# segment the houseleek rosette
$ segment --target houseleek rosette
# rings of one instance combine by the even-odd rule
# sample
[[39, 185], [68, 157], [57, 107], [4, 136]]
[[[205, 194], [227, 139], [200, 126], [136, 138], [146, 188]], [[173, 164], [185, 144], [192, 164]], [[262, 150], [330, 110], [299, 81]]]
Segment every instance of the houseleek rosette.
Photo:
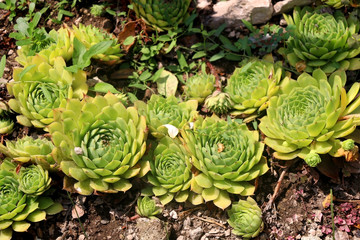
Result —
[[328, 79], [325, 73], [321, 69], [317, 69], [313, 72], [312, 76], [306, 73], [301, 74], [297, 80], [284, 79], [278, 95], [271, 98], [269, 106], [267, 110], [267, 115], [262, 118], [259, 127], [266, 137], [265, 144], [275, 150], [274, 156], [279, 159], [288, 160], [299, 157], [309, 161], [312, 166], [320, 159], [315, 155], [329, 153], [335, 156], [338, 148], [341, 147], [338, 139], [346, 136], [354, 131], [359, 122], [359, 118], [355, 114], [351, 114], [360, 104], [360, 98], [356, 97], [359, 90], [359, 83], [355, 83], [346, 94], [344, 87], [346, 80], [345, 72], [341, 71], [334, 72]]
[[[25, 232], [30, 226], [30, 222], [37, 222], [45, 220], [46, 214], [56, 214], [62, 210], [61, 204], [55, 202], [48, 197], [29, 196], [21, 190], [18, 175], [15, 171], [16, 166], [7, 160], [0, 164], [0, 240], [10, 240], [12, 236], [12, 231], [21, 232]], [[31, 182], [29, 182], [29, 187], [33, 186]]]
[[19, 172], [19, 189], [23, 192], [28, 195], [42, 195], [44, 192], [50, 188], [51, 178], [49, 178], [49, 176], [48, 171], [43, 169], [40, 165], [30, 165], [32, 166], [25, 167], [21, 167], [20, 171]]
[[174, 199], [178, 202], [185, 202], [189, 196], [190, 184], [192, 177], [190, 156], [177, 138], [173, 139], [169, 137], [163, 137], [152, 153], [150, 153], [151, 156], [149, 160], [151, 169], [148, 175], [148, 180], [153, 186], [152, 191], [155, 196], [159, 197], [161, 203], [165, 205]]
[[337, 9], [339, 9], [343, 7], [348, 6], [358, 7], [359, 5], [358, 0], [323, 0], [321, 1], [328, 5]]
[[69, 61], [73, 55], [73, 41], [74, 35], [70, 29], [66, 27], [61, 27], [58, 31], [52, 30], [49, 33], [49, 37], [51, 44], [44, 46], [44, 48], [34, 54], [30, 54], [30, 50], [28, 45], [24, 46], [17, 51], [18, 56], [15, 60], [18, 62], [25, 67], [26, 67], [32, 64], [32, 59], [34, 55], [38, 54], [47, 59], [49, 64], [53, 65], [56, 58], [60, 56], [64, 58], [65, 61]]
[[92, 56], [92, 58], [96, 59], [113, 64], [119, 63], [123, 60], [120, 58], [124, 55], [120, 47], [120, 44], [115, 36], [106, 32], [105, 31], [91, 25], [85, 26], [79, 23], [79, 27], [73, 26], [73, 31], [74, 35], [88, 50], [92, 46], [98, 43], [105, 41], [109, 41], [109, 40], [113, 41], [112, 45], [103, 53]]
[[205, 108], [214, 113], [218, 115], [226, 114], [233, 106], [233, 103], [228, 93], [221, 92], [220, 90], [216, 90], [209, 96], [205, 99], [205, 105], [204, 103]]
[[10, 113], [9, 110], [10, 110], [8, 105], [4, 102], [0, 102], [0, 134], [8, 134], [12, 132], [13, 131], [14, 121], [10, 118], [9, 113]]
[[140, 114], [146, 117], [147, 124], [152, 135], [157, 138], [160, 138], [168, 134], [168, 129], [164, 125], [168, 124], [172, 125], [177, 128], [182, 128], [185, 124], [193, 121], [197, 116], [197, 112], [198, 102], [195, 100], [189, 100], [184, 102], [180, 102], [176, 97], [172, 96], [165, 98], [159, 95], [152, 95], [149, 101], [145, 104], [144, 102], [140, 101], [135, 102], [135, 106], [136, 106]]
[[104, 96], [96, 96], [95, 98], [87, 97], [81, 101], [77, 99], [70, 99], [64, 108], [54, 110], [54, 121], [48, 128], [55, 146], [54, 155], [55, 160], [59, 163], [62, 171], [69, 177], [73, 178], [75, 190], [84, 195], [88, 195], [96, 191], [112, 193], [120, 191], [127, 191], [132, 185], [128, 179], [138, 176], [144, 175], [148, 169], [146, 164], [140, 164], [139, 160], [145, 152], [146, 148], [146, 122], [145, 117], [139, 116], [137, 110], [133, 107], [126, 108], [120, 103], [118, 98], [112, 94], [109, 93]]
[[50, 141], [45, 138], [39, 138], [35, 139], [29, 136], [24, 137], [13, 141], [7, 140], [6, 142], [6, 146], [0, 143], [0, 152], [10, 158], [17, 162], [22, 163], [26, 163], [30, 162], [35, 163], [42, 166], [44, 169], [51, 170], [55, 169], [56, 165], [51, 153], [54, 147], [51, 141]]
[[225, 91], [229, 94], [233, 104], [234, 111], [231, 112], [232, 115], [252, 115], [256, 116], [267, 107], [269, 98], [277, 93], [279, 86], [284, 74], [284, 71], [279, 63], [275, 64], [273, 62], [269, 62], [265, 60], [254, 60], [245, 64], [240, 68], [236, 68], [234, 72], [229, 79]]
[[165, 30], [169, 30], [175, 28], [185, 20], [188, 15], [188, 10], [191, 0], [131, 0], [133, 7], [133, 9], [138, 17], [141, 18], [149, 25], [153, 28], [159, 31]]
[[155, 201], [147, 196], [143, 197], [144, 198], [139, 197], [137, 201], [136, 212], [138, 214], [141, 216], [146, 217], [153, 218], [157, 215], [161, 213], [162, 211], [161, 207], [158, 206]]
[[241, 124], [225, 121], [214, 116], [203, 120], [199, 120], [195, 122], [193, 130], [187, 129], [182, 130], [182, 136], [188, 149], [191, 153], [192, 164], [197, 170], [191, 184], [191, 190], [200, 195], [206, 201], [213, 201], [215, 205], [220, 208], [224, 209], [231, 204], [229, 193], [246, 196], [254, 193], [255, 187], [248, 182], [265, 173], [268, 169], [266, 160], [262, 155], [264, 148], [264, 144], [259, 141], [259, 135], [258, 131], [250, 131], [245, 124]]
[[239, 200], [239, 202], [232, 204], [231, 210], [226, 211], [229, 217], [228, 221], [229, 225], [233, 228], [232, 232], [236, 235], [240, 236], [246, 239], [255, 237], [259, 235], [259, 233], [263, 230], [264, 224], [262, 220], [262, 213], [255, 200], [249, 197], [245, 200]]
[[325, 13], [321, 13], [321, 8], [313, 10], [309, 6], [302, 9], [296, 7], [292, 16], [284, 15], [288, 25], [295, 26], [294, 36], [290, 37], [287, 42], [287, 47], [285, 51], [288, 60], [292, 66], [297, 67], [298, 71], [303, 70], [301, 66], [305, 64], [305, 72], [312, 72], [315, 68], [320, 68], [326, 73], [332, 73], [338, 69], [351, 70], [356, 70], [360, 68], [360, 58], [355, 58], [360, 52], [360, 45], [357, 35], [359, 31], [359, 23], [355, 16], [350, 15], [350, 17], [346, 19], [344, 15], [341, 11], [337, 11], [333, 14]]
[[88, 87], [86, 84], [86, 73], [80, 70], [75, 73], [71, 73], [64, 69], [66, 65], [64, 59], [60, 57], [55, 58], [53, 66], [49, 64], [45, 57], [37, 55], [32, 58], [32, 64], [26, 68], [14, 68], [14, 81], [9, 82], [7, 87], [10, 94], [14, 95], [15, 99], [9, 100], [9, 106], [16, 112], [21, 114], [17, 116], [17, 121], [24, 126], [34, 126], [38, 128], [44, 128], [53, 121], [53, 109], [60, 107], [64, 107], [68, 99], [75, 98], [82, 98], [87, 91]]
[[211, 94], [213, 92], [215, 83], [215, 76], [211, 74], [201, 73], [203, 74], [197, 74], [188, 78], [185, 84], [184, 92], [188, 99], [192, 99], [197, 100], [200, 104], [204, 102], [205, 98]]

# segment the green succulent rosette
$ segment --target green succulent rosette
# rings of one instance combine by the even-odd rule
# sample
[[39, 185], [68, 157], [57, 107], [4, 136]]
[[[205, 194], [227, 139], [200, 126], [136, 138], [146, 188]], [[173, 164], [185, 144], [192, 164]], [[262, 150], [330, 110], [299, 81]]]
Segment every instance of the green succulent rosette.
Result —
[[355, 58], [360, 52], [360, 45], [357, 35], [359, 31], [359, 22], [356, 17], [351, 14], [349, 18], [345, 18], [344, 14], [340, 11], [335, 11], [335, 14], [324, 13], [320, 10], [323, 8], [311, 9], [309, 6], [302, 9], [296, 7], [293, 12], [293, 16], [284, 15], [285, 19], [289, 25], [293, 25], [295, 29], [294, 36], [291, 36], [286, 43], [287, 47], [285, 51], [286, 56], [290, 64], [295, 67], [300, 71], [313, 72], [313, 69], [320, 68], [327, 74], [334, 72], [338, 69], [349, 70], [356, 70], [360, 69], [360, 58]]
[[216, 90], [209, 96], [205, 99], [205, 105], [204, 105], [209, 111], [214, 113], [218, 115], [222, 115], [227, 113], [233, 107], [233, 103], [231, 99], [229, 94], [227, 93], [222, 92], [218, 90]]
[[[359, 122], [359, 117], [355, 114], [351, 114], [356, 110], [360, 104], [360, 100], [357, 96], [359, 89], [359, 83], [354, 83], [347, 93], [344, 88], [346, 80], [346, 76], [344, 71], [338, 71], [333, 73], [328, 79], [326, 74], [321, 69], [316, 69], [312, 75], [305, 73], [301, 74], [296, 81], [289, 79], [284, 79], [278, 95], [271, 98], [269, 106], [267, 110], [267, 115], [262, 118], [259, 127], [266, 137], [264, 141], [266, 145], [275, 150], [274, 156], [279, 159], [286, 160], [290, 160], [299, 157], [303, 159], [318, 159], [313, 154], [324, 154], [329, 153], [336, 157], [336, 150], [341, 147], [339, 138], [344, 137], [354, 131]], [[313, 156], [307, 158], [308, 153]]]
[[211, 74], [207, 74], [203, 73], [201, 74], [197, 74], [187, 79], [184, 90], [185, 95], [188, 99], [192, 99], [196, 100], [200, 103], [199, 104], [203, 103], [206, 97], [210, 95], [213, 91], [215, 87], [215, 76]]
[[269, 98], [276, 94], [278, 91], [280, 83], [284, 76], [284, 72], [280, 63], [273, 64], [275, 63], [264, 60], [254, 60], [245, 64], [240, 68], [237, 67], [229, 79], [225, 90], [230, 96], [233, 103], [233, 109], [236, 109], [230, 113], [235, 116], [239, 115], [252, 116], [251, 119], [254, 119], [259, 113], [267, 108]]
[[158, 206], [155, 201], [147, 196], [143, 197], [139, 197], [137, 201], [136, 212], [138, 214], [141, 216], [146, 217], [153, 218], [157, 215], [161, 213], [162, 211], [161, 207]]
[[84, 26], [86, 25], [79, 24], [77, 28], [74, 24], [73, 29], [74, 36], [88, 49], [92, 46], [98, 43], [111, 40], [114, 43], [103, 53], [95, 55], [91, 57], [105, 62], [109, 64], [116, 64], [124, 61], [121, 59], [123, 55], [120, 44], [115, 36], [106, 32], [105, 31], [91, 25]]
[[29, 127], [33, 126], [39, 128], [44, 128], [53, 121], [53, 109], [60, 107], [64, 107], [68, 99], [75, 98], [82, 98], [88, 89], [86, 82], [86, 73], [80, 70], [76, 73], [72, 73], [65, 70], [66, 64], [62, 57], [56, 57], [54, 61], [54, 65], [50, 65], [46, 59], [38, 54], [32, 58], [32, 64], [25, 68], [14, 68], [14, 80], [8, 83], [7, 88], [10, 94], [14, 95], [15, 98], [9, 101], [10, 108], [21, 115], [17, 115], [17, 121], [21, 124]]
[[191, 0], [132, 0], [133, 9], [138, 17], [141, 18], [149, 25], [153, 28], [159, 31], [174, 29], [180, 24], [185, 21], [188, 15], [188, 10]]
[[72, 178], [74, 189], [81, 194], [85, 195], [89, 195], [96, 191], [111, 193], [122, 191], [127, 191], [132, 185], [128, 179], [138, 176], [142, 176], [149, 170], [149, 166], [144, 163], [139, 161], [144, 154], [146, 149], [146, 140], [147, 134], [145, 117], [139, 115], [137, 111], [134, 107], [125, 108], [118, 98], [109, 92], [104, 96], [96, 96], [95, 98], [87, 97], [81, 101], [77, 99], [70, 99], [64, 108], [54, 110], [54, 121], [49, 127], [49, 131], [53, 142], [55, 146], [54, 155], [55, 160], [60, 164], [60, 168], [68, 177]]
[[233, 228], [232, 232], [236, 235], [240, 236], [246, 239], [253, 238], [259, 235], [259, 233], [263, 230], [264, 226], [262, 219], [262, 213], [255, 200], [248, 196], [246, 200], [239, 200], [239, 202], [232, 204], [231, 210], [226, 211], [229, 217], [228, 221], [229, 225]]
[[72, 58], [73, 54], [73, 41], [74, 35], [72, 31], [66, 27], [67, 28], [61, 27], [58, 31], [52, 30], [49, 33], [49, 38], [50, 44], [46, 45], [39, 51], [34, 54], [29, 50], [31, 50], [29, 45], [26, 45], [20, 48], [17, 52], [18, 56], [15, 60], [25, 67], [26, 67], [32, 64], [32, 59], [34, 55], [39, 54], [47, 60], [50, 65], [54, 65], [55, 59], [60, 56], [66, 61], [68, 61]]
[[195, 100], [189, 100], [184, 102], [180, 102], [176, 97], [172, 96], [165, 98], [159, 95], [154, 94], [147, 103], [140, 101], [135, 102], [135, 105], [138, 110], [140, 114], [146, 117], [147, 124], [152, 135], [157, 138], [161, 138], [167, 135], [168, 131], [167, 125], [171, 125], [178, 129], [182, 128], [185, 124], [193, 121], [197, 118], [198, 114], [197, 109], [199, 103]]
[[161, 203], [164, 205], [168, 203], [174, 199], [178, 202], [184, 202], [189, 198], [190, 192], [190, 185], [192, 177], [191, 167], [192, 168], [190, 156], [178, 138], [173, 139], [169, 137], [163, 137], [154, 150], [150, 152], [148, 157], [150, 164], [150, 171], [147, 176], [149, 182], [152, 186], [152, 191], [155, 196], [159, 197]]
[[[9, 161], [3, 161], [0, 166], [0, 240], [10, 240], [12, 236], [12, 232], [25, 232], [30, 226], [32, 222], [37, 222], [45, 220], [47, 214], [52, 215], [62, 211], [62, 207], [60, 203], [55, 203], [51, 198], [28, 195], [21, 190], [21, 184], [19, 181], [18, 174], [15, 173], [16, 166]], [[33, 186], [31, 182], [28, 182], [29, 186]]]
[[41, 195], [47, 190], [50, 188], [51, 178], [49, 178], [49, 176], [48, 171], [43, 169], [40, 165], [33, 165], [26, 167], [22, 167], [20, 168], [19, 177], [19, 189], [23, 192], [28, 195]]
[[[250, 131], [245, 124], [239, 124], [233, 121], [225, 121], [213, 116], [194, 122], [194, 129], [184, 129], [181, 133], [187, 148], [191, 155], [192, 164], [197, 170], [191, 184], [191, 190], [200, 196], [206, 201], [213, 201], [215, 205], [220, 208], [224, 209], [231, 204], [229, 193], [234, 194], [239, 194], [245, 196], [254, 194], [255, 187], [248, 182], [267, 172], [268, 168], [266, 159], [262, 155], [264, 148], [264, 144], [259, 141], [259, 131]], [[202, 203], [197, 197], [189, 200], [194, 204]]]

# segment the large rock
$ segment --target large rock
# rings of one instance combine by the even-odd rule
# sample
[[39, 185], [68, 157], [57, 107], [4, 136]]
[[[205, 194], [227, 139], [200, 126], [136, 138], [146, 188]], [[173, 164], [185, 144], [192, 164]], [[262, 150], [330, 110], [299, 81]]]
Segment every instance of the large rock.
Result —
[[314, 0], [284, 0], [277, 2], [274, 6], [274, 15], [278, 15], [279, 14], [284, 13], [292, 9], [296, 6], [303, 6], [311, 4], [312, 3], [316, 1]]
[[213, 28], [218, 28], [221, 24], [226, 23], [228, 27], [235, 28], [239, 28], [242, 22], [241, 19], [245, 19], [253, 24], [260, 24], [265, 23], [269, 21], [273, 14], [273, 6], [270, 0], [230, 0], [228, 1], [220, 1], [213, 6], [214, 13], [209, 20], [208, 25]]

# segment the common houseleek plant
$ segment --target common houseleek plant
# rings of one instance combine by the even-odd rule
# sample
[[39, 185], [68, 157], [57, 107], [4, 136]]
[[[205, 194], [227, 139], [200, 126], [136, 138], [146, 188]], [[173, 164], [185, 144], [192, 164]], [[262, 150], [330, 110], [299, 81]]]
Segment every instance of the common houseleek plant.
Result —
[[133, 7], [133, 9], [138, 17], [141, 18], [149, 25], [153, 28], [160, 31], [172, 29], [176, 27], [184, 21], [188, 15], [188, 10], [191, 0], [131, 0]]
[[316, 166], [320, 158], [317, 154], [324, 154], [329, 153], [335, 157], [337, 149], [341, 147], [339, 138], [345, 137], [354, 131], [359, 122], [359, 118], [357, 114], [351, 114], [357, 109], [360, 104], [360, 100], [357, 96], [359, 89], [359, 83], [354, 83], [347, 93], [344, 87], [346, 80], [346, 76], [344, 71], [338, 71], [333, 73], [328, 79], [326, 74], [320, 69], [315, 69], [312, 75], [305, 73], [301, 74], [296, 81], [289, 79], [284, 79], [278, 95], [271, 98], [269, 106], [267, 110], [267, 115], [262, 118], [259, 127], [266, 137], [264, 143], [275, 150], [274, 156], [279, 159], [288, 160], [298, 157], [305, 159], [312, 166]]
[[154, 94], [147, 103], [140, 101], [135, 102], [135, 105], [141, 115], [145, 116], [150, 132], [154, 137], [159, 138], [167, 135], [168, 129], [164, 125], [168, 124], [172, 125], [177, 128], [182, 128], [186, 124], [195, 120], [197, 116], [197, 112], [198, 102], [195, 100], [189, 100], [184, 102], [180, 102], [176, 97], [172, 96], [165, 98], [159, 95]]
[[286, 43], [287, 47], [285, 51], [286, 56], [291, 65], [295, 67], [300, 71], [312, 72], [315, 68], [320, 68], [327, 74], [334, 72], [338, 69], [351, 70], [355, 70], [360, 69], [360, 58], [355, 58], [360, 52], [359, 38], [355, 36], [359, 33], [359, 22], [355, 16], [351, 14], [347, 19], [341, 11], [337, 11], [333, 14], [321, 12], [322, 8], [313, 9], [309, 7], [300, 8], [296, 7], [293, 12], [293, 16], [284, 15], [285, 19], [289, 25], [295, 26], [294, 36], [291, 36]]
[[211, 74], [201, 73], [202, 74], [198, 74], [194, 75], [187, 79], [184, 90], [185, 96], [189, 99], [193, 99], [198, 100], [199, 104], [203, 103], [206, 97], [210, 95], [213, 91], [215, 87], [215, 76]]
[[[183, 129], [181, 133], [187, 148], [191, 155], [191, 160], [193, 165], [197, 170], [194, 174], [195, 176], [191, 182], [191, 190], [200, 196], [206, 201], [213, 201], [215, 205], [220, 208], [224, 209], [231, 204], [229, 193], [246, 196], [254, 193], [255, 187], [249, 182], [257, 177], [262, 175], [267, 172], [268, 168], [266, 160], [262, 155], [264, 148], [264, 144], [259, 141], [259, 135], [258, 131], [250, 131], [245, 124], [239, 124], [233, 121], [224, 121], [214, 116], [210, 118], [200, 119], [194, 123], [194, 129]], [[202, 202], [198, 197], [189, 200], [194, 204], [198, 204]]]
[[139, 197], [137, 201], [136, 212], [138, 214], [143, 217], [156, 218], [154, 217], [162, 212], [162, 211], [161, 207], [156, 204], [155, 200], [152, 199], [147, 196], [143, 197]]
[[246, 239], [253, 238], [259, 235], [259, 233], [263, 230], [264, 226], [262, 219], [262, 215], [261, 210], [254, 199], [249, 197], [245, 200], [240, 200], [236, 203], [233, 203], [231, 209], [227, 211], [229, 217], [228, 221], [229, 225], [233, 228], [232, 232], [236, 235], [241, 236]]
[[[21, 232], [25, 232], [30, 226], [32, 222], [38, 222], [44, 220], [47, 214], [55, 214], [63, 210], [61, 204], [53, 202], [52, 198], [40, 196], [49, 186], [49, 179], [47, 175], [47, 171], [42, 169], [40, 166], [35, 166], [22, 170], [18, 173], [16, 173], [16, 166], [8, 160], [6, 160], [0, 164], [0, 240], [10, 240], [12, 236], [12, 231]], [[25, 190], [31, 194], [28, 194], [22, 190]]]
[[75, 98], [82, 98], [87, 91], [88, 87], [86, 83], [86, 73], [80, 70], [75, 73], [71, 73], [64, 69], [66, 63], [62, 57], [56, 57], [54, 60], [54, 65], [50, 65], [45, 57], [37, 55], [32, 58], [31, 65], [25, 68], [14, 68], [14, 80], [8, 83], [7, 87], [10, 94], [14, 95], [15, 98], [9, 101], [9, 106], [16, 112], [21, 114], [17, 116], [17, 121], [24, 126], [34, 126], [38, 128], [44, 128], [53, 121], [53, 109], [60, 107], [64, 107], [68, 99]]
[[146, 121], [144, 116], [140, 116], [134, 107], [125, 108], [115, 95], [109, 93], [104, 96], [86, 97], [81, 101], [77, 99], [69, 99], [65, 107], [54, 110], [54, 121], [49, 127], [49, 131], [53, 142], [55, 146], [54, 155], [55, 160], [60, 164], [60, 168], [70, 178], [65, 178], [65, 185], [70, 185], [79, 193], [85, 195], [91, 194], [95, 191], [114, 193], [120, 191], [127, 191], [132, 185], [128, 179], [138, 176], [143, 176], [149, 169], [149, 165], [138, 160], [144, 155], [146, 148], [146, 139], [147, 135], [146, 126]]
[[147, 158], [150, 163], [151, 169], [147, 176], [149, 182], [152, 186], [152, 191], [155, 196], [159, 197], [161, 203], [165, 205], [174, 199], [178, 202], [184, 202], [189, 198], [190, 192], [190, 184], [192, 177], [191, 166], [191, 155], [186, 150], [178, 138], [173, 139], [169, 137], [163, 137], [155, 148], [149, 151]]
[[273, 64], [273, 58], [269, 56], [263, 60], [256, 59], [249, 62], [244, 63], [241, 68], [236, 68], [235, 70], [229, 79], [225, 91], [229, 94], [233, 104], [234, 111], [231, 112], [232, 115], [244, 115], [253, 120], [259, 113], [267, 108], [269, 98], [277, 93], [281, 81], [284, 77], [284, 71], [279, 63]]

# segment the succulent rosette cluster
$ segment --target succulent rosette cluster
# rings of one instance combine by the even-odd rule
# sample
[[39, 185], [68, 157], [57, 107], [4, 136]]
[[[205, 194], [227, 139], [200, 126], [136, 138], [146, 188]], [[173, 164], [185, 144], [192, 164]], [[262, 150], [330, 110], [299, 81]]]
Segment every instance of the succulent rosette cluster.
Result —
[[348, 6], [358, 7], [359, 5], [359, 4], [357, 0], [323, 0], [321, 1], [328, 5], [337, 9], [339, 9], [343, 7]]
[[92, 46], [98, 43], [111, 40], [113, 42], [111, 46], [103, 53], [92, 56], [92, 58], [100, 60], [106, 62], [110, 64], [116, 64], [122, 61], [121, 57], [124, 55], [120, 47], [120, 44], [115, 36], [102, 30], [91, 25], [84, 26], [86, 25], [79, 24], [79, 27], [73, 26], [73, 32], [75, 37], [88, 49]]
[[17, 121], [24, 126], [34, 126], [38, 128], [44, 128], [53, 121], [53, 109], [65, 106], [68, 99], [75, 98], [82, 98], [87, 91], [88, 87], [86, 83], [86, 73], [80, 70], [75, 73], [72, 73], [65, 70], [66, 64], [62, 57], [56, 57], [54, 60], [54, 65], [50, 65], [46, 58], [36, 54], [31, 60], [32, 65], [25, 68], [14, 68], [14, 80], [8, 83], [7, 87], [10, 94], [14, 95], [15, 98], [9, 101], [10, 108], [21, 115], [17, 115]]
[[261, 60], [256, 59], [246, 63], [245, 62], [241, 68], [236, 68], [235, 70], [229, 79], [225, 91], [229, 94], [233, 104], [234, 111], [231, 112], [232, 115], [243, 115], [247, 116], [250, 115], [257, 116], [262, 111], [266, 109], [270, 97], [274, 96], [278, 91], [280, 82], [284, 77], [284, 72], [280, 63], [273, 64], [273, 61]]
[[0, 104], [0, 134], [8, 134], [12, 132], [13, 130], [14, 125], [14, 121], [9, 117], [10, 110], [9, 106], [4, 102], [1, 101]]
[[44, 48], [37, 52], [31, 55], [30, 49], [30, 45], [26, 45], [21, 48], [17, 52], [19, 56], [15, 60], [25, 67], [29, 66], [29, 65], [33, 64], [32, 59], [34, 55], [38, 54], [47, 59], [49, 64], [53, 65], [56, 58], [60, 56], [66, 61], [68, 61], [72, 58], [73, 54], [73, 42], [74, 34], [69, 28], [65, 27], [61, 27], [58, 31], [52, 30], [49, 33], [50, 44], [44, 46]]
[[38, 166], [33, 166], [23, 169], [16, 173], [16, 166], [8, 160], [6, 160], [0, 164], [0, 238], [3, 240], [7, 240], [11, 239], [13, 231], [18, 232], [25, 232], [30, 226], [32, 222], [37, 222], [45, 220], [47, 214], [51, 215], [59, 212], [63, 210], [61, 204], [53, 202], [52, 198], [40, 196], [50, 185], [50, 179], [48, 178], [47, 171]]
[[360, 104], [360, 100], [357, 96], [359, 89], [359, 83], [354, 83], [347, 93], [344, 87], [346, 80], [346, 76], [344, 71], [339, 71], [335, 72], [328, 78], [326, 74], [320, 69], [315, 69], [312, 75], [305, 73], [301, 74], [296, 81], [289, 79], [284, 79], [278, 95], [271, 98], [267, 111], [267, 115], [262, 118], [259, 127], [262, 132], [266, 136], [264, 141], [266, 145], [275, 150], [274, 156], [279, 159], [288, 160], [298, 157], [302, 158], [313, 166], [318, 162], [320, 158], [317, 154], [324, 154], [329, 153], [335, 156], [338, 148], [341, 147], [339, 138], [345, 137], [354, 131], [359, 122], [359, 117], [352, 113], [357, 109]]
[[0, 152], [10, 158], [14, 161], [20, 163], [27, 163], [31, 162], [42, 166], [46, 170], [56, 170], [56, 164], [51, 154], [54, 147], [53, 143], [45, 138], [39, 138], [35, 139], [29, 136], [24, 137], [13, 141], [9, 140], [6, 141], [6, 146], [0, 143]]
[[188, 15], [188, 10], [191, 0], [132, 0], [133, 9], [138, 17], [141, 18], [149, 25], [153, 28], [159, 31], [172, 29], [176, 27], [184, 21]]
[[196, 100], [200, 103], [199, 104], [203, 103], [206, 97], [210, 95], [213, 91], [215, 87], [215, 76], [211, 74], [201, 73], [202, 74], [198, 74], [194, 75], [187, 79], [184, 90], [185, 95], [188, 99], [192, 99]]
[[162, 212], [162, 208], [156, 204], [155, 200], [152, 199], [147, 196], [143, 197], [139, 197], [137, 201], [136, 212], [136, 213], [143, 217], [156, 218], [154, 217]]
[[250, 131], [245, 124], [239, 124], [233, 121], [225, 121], [214, 116], [196, 121], [193, 129], [183, 129], [181, 135], [184, 140], [186, 147], [191, 154], [191, 159], [193, 166], [197, 169], [191, 182], [191, 190], [199, 195], [192, 204], [200, 203], [199, 196], [206, 201], [211, 201], [220, 208], [224, 209], [231, 204], [229, 193], [234, 194], [239, 194], [245, 196], [254, 194], [255, 187], [248, 182], [267, 172], [268, 168], [266, 158], [262, 156], [264, 148], [264, 144], [259, 141], [259, 135], [258, 131]]
[[149, 182], [152, 186], [152, 193], [160, 199], [161, 203], [165, 205], [174, 199], [178, 202], [184, 202], [189, 198], [190, 192], [190, 184], [192, 177], [191, 167], [192, 168], [190, 156], [178, 138], [173, 139], [169, 137], [163, 137], [160, 141], [147, 157], [150, 163], [150, 171], [147, 177]]
[[183, 127], [186, 124], [195, 120], [198, 114], [197, 112], [198, 102], [195, 100], [189, 100], [184, 102], [180, 102], [176, 97], [172, 96], [165, 98], [159, 95], [152, 95], [150, 99], [147, 103], [140, 101], [135, 102], [135, 105], [141, 115], [145, 116], [150, 132], [154, 137], [159, 138], [166, 136], [168, 133], [168, 128], [165, 126], [171, 125], [179, 129]]
[[228, 221], [229, 225], [233, 228], [232, 232], [236, 235], [240, 236], [246, 239], [253, 238], [259, 235], [259, 233], [263, 230], [264, 226], [262, 219], [262, 213], [255, 200], [248, 196], [246, 200], [239, 200], [239, 202], [233, 203], [231, 209], [227, 211], [229, 217]]
[[360, 69], [360, 58], [355, 58], [360, 52], [360, 46], [358, 38], [356, 36], [359, 31], [359, 23], [356, 17], [351, 15], [347, 19], [341, 11], [337, 11], [333, 14], [322, 12], [321, 8], [313, 9], [309, 7], [300, 8], [296, 7], [293, 12], [293, 16], [284, 15], [288, 25], [295, 26], [294, 36], [290, 37], [286, 43], [287, 47], [285, 51], [286, 56], [290, 64], [295, 67], [300, 71], [312, 72], [315, 68], [320, 68], [327, 74], [334, 72], [338, 69], [351, 70], [355, 70]]
[[146, 149], [146, 140], [147, 136], [146, 125], [146, 121], [144, 116], [140, 116], [134, 107], [125, 108], [118, 98], [109, 92], [106, 96], [86, 97], [81, 101], [77, 99], [70, 99], [64, 108], [54, 110], [54, 121], [49, 127], [49, 131], [53, 142], [55, 146], [54, 155], [55, 160], [60, 164], [60, 168], [66, 175], [72, 179], [74, 189], [81, 194], [85, 195], [89, 195], [96, 191], [111, 193], [122, 191], [127, 191], [132, 185], [128, 179], [138, 176], [143, 176], [149, 169], [148, 165], [139, 161], [144, 154]]

